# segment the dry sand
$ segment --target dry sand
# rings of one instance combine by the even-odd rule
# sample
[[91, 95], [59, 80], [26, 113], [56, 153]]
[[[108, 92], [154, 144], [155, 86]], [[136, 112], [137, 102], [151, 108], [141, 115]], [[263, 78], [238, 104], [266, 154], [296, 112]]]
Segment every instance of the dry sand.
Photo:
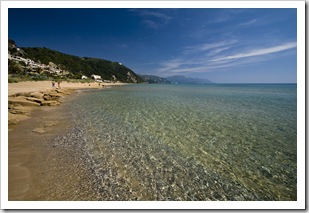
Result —
[[[55, 138], [59, 135], [65, 134], [68, 129], [72, 128], [71, 124], [65, 119], [66, 113], [63, 106], [69, 103], [74, 96], [66, 96], [67, 94], [74, 93], [74, 89], [91, 88], [102, 88], [102, 84], [94, 83], [87, 84], [62, 82], [59, 103], [63, 104], [57, 107], [49, 106], [28, 106], [18, 105], [19, 101], [12, 103], [13, 107], [9, 111], [9, 116], [20, 116], [24, 118], [15, 123], [11, 122], [9, 126], [8, 145], [9, 166], [8, 177], [9, 201], [22, 200], [26, 201], [31, 200], [96, 200], [100, 199], [97, 188], [95, 177], [87, 160], [87, 156], [83, 152], [81, 148], [84, 145], [59, 145]], [[51, 88], [51, 82], [43, 81], [39, 82], [27, 82], [13, 83], [9, 84], [9, 96], [16, 96], [17, 93], [24, 93], [17, 97], [8, 97], [11, 98], [28, 98], [27, 94], [49, 94], [56, 93], [56, 90]], [[122, 84], [103, 84], [106, 86]]]
[[[9, 104], [8, 123], [9, 121], [10, 130], [12, 129], [12, 125], [17, 124], [21, 121], [28, 119], [31, 114], [31, 111], [38, 106], [43, 106], [47, 105], [49, 106], [58, 105], [62, 102], [61, 98], [67, 95], [72, 93], [75, 89], [103, 89], [111, 86], [124, 85], [124, 83], [98, 83], [94, 82], [90, 83], [77, 83], [61, 82], [59, 89], [57, 82], [53, 88], [51, 81], [27, 81], [25, 82], [13, 83], [9, 83], [8, 88]], [[53, 97], [43, 97], [43, 95], [53, 95]]]
[[[13, 83], [9, 83], [9, 87], [8, 94], [9, 96], [13, 95], [17, 93], [36, 92], [48, 90], [52, 89], [52, 85], [51, 81], [40, 81], [34, 82], [36, 81], [24, 81], [26, 82]], [[72, 89], [93, 88], [100, 88], [104, 87], [101, 85], [107, 86], [120, 85], [124, 85], [124, 83], [100, 83], [100, 84], [95, 82], [89, 83], [73, 83], [65, 82], [65, 81], [60, 83], [60, 87], [66, 89]], [[58, 87], [57, 82], [54, 86]]]

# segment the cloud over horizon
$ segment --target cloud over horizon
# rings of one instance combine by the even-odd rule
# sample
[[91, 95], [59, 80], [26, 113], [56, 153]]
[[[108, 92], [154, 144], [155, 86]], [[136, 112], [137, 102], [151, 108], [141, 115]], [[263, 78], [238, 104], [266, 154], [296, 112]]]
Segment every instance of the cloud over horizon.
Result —
[[[210, 73], [216, 73], [223, 71], [234, 71], [241, 67], [263, 66], [268, 63], [281, 57], [289, 55], [294, 59], [296, 55], [296, 48], [297, 46], [296, 37], [290, 36], [290, 33], [295, 33], [296, 31], [285, 32], [278, 23], [284, 23], [283, 13], [279, 16], [269, 14], [261, 16], [262, 13], [258, 15], [253, 15], [251, 10], [240, 10], [228, 9], [226, 10], [220, 10], [216, 13], [209, 15], [212, 19], [195, 28], [197, 29], [190, 33], [193, 45], [185, 45], [179, 48], [180, 54], [174, 56], [167, 60], [162, 60], [159, 64], [155, 71], [160, 75], [165, 76], [177, 74], [192, 75]], [[202, 41], [205, 40], [207, 42], [196, 42], [194, 41]]]
[[288, 42], [290, 43], [285, 43], [280, 45], [266, 48], [258, 49], [254, 49], [248, 52], [240, 53], [237, 54], [224, 57], [218, 58], [213, 59], [212, 61], [219, 61], [232, 59], [236, 59], [248, 57], [263, 55], [274, 53], [290, 49], [295, 48], [296, 48], [297, 45], [296, 42]]
[[[61, 8], [50, 9], [28, 8], [9, 8], [9, 37], [15, 40], [21, 46], [43, 46], [56, 50], [81, 57], [88, 56], [121, 62], [138, 74], [150, 74], [164, 77], [176, 74], [181, 74], [190, 77], [205, 77], [217, 82], [256, 81], [265, 82], [297, 82], [297, 51], [296, 47], [297, 38], [297, 8], [176, 8], [89, 8], [69, 9]], [[57, 23], [57, 30], [51, 27], [43, 27], [39, 28], [36, 26], [47, 26], [46, 23]]]
[[280, 57], [279, 52], [287, 51], [291, 49], [295, 49], [297, 46], [297, 42], [286, 42], [279, 45], [275, 45], [262, 48], [260, 47], [247, 47], [247, 51], [239, 50], [239, 42], [236, 40], [231, 40], [229, 41], [222, 41], [191, 46], [184, 47], [183, 54], [179, 57], [161, 62], [157, 72], [162, 75], [177, 74], [185, 74], [203, 72], [214, 72], [219, 70], [231, 68], [237, 66], [254, 64], [263, 62], [271, 59], [271, 57], [265, 57], [263, 56], [273, 54], [272, 58], [273, 57]]

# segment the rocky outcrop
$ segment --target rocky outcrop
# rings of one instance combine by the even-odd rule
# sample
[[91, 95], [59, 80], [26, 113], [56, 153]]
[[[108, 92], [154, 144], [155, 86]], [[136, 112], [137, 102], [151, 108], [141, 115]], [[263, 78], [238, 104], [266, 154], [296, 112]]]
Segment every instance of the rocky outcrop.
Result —
[[43, 95], [45, 94], [38, 92], [34, 92], [29, 94], [30, 96], [31, 97], [41, 99], [43, 99]]
[[49, 101], [44, 101], [42, 102], [42, 106], [55, 106], [60, 104], [60, 102], [51, 100]]
[[8, 123], [9, 125], [13, 125], [17, 124], [22, 120], [23, 120], [27, 119], [33, 109], [40, 106], [55, 106], [60, 105], [63, 96], [71, 94], [72, 90], [66, 89], [67, 90], [54, 89], [53, 90], [37, 92], [25, 93], [18, 93], [11, 96], [9, 96], [8, 101], [9, 118]]
[[62, 96], [62, 95], [55, 93], [46, 93], [43, 95], [43, 99], [45, 100], [49, 100], [47, 101], [52, 100], [59, 100]]
[[20, 106], [40, 106], [40, 104], [36, 102], [27, 100], [27, 97], [21, 96], [17, 96], [19, 97], [12, 97], [8, 99], [9, 106], [10, 104], [11, 106], [11, 107], [16, 105], [18, 106], [22, 105]]

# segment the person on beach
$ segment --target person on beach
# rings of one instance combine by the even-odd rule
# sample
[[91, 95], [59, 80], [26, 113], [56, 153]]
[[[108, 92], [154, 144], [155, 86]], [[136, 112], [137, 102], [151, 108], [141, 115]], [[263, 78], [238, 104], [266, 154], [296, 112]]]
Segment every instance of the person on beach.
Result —
[[60, 90], [60, 87], [61, 89], [60, 84], [62, 82], [58, 81], [58, 87]]
[[52, 82], [52, 88], [56, 87], [55, 86], [55, 82], [53, 80]]

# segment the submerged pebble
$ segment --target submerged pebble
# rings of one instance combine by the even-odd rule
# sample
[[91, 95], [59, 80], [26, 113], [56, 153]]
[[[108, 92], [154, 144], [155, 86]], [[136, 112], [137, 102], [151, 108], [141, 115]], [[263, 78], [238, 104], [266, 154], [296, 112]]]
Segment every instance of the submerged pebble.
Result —
[[[71, 146], [78, 147], [85, 152], [96, 177], [99, 196], [98, 200], [245, 200], [296, 200], [296, 134], [295, 130], [296, 120], [296, 88], [275, 88], [283, 94], [280, 102], [267, 102], [277, 98], [278, 94], [273, 92], [273, 88], [244, 88], [240, 87], [200, 86], [193, 87], [187, 86], [164, 86], [164, 90], [158, 87], [149, 85], [138, 85], [112, 89], [108, 92], [99, 91], [83, 94], [70, 105], [71, 111], [70, 115], [75, 127], [70, 134], [62, 137], [58, 143], [62, 146]], [[286, 124], [285, 128], [290, 128], [289, 139], [286, 139], [286, 132], [272, 130], [282, 123]], [[283, 154], [286, 149], [291, 149], [288, 156]], [[283, 146], [277, 146], [283, 141], [289, 145]], [[287, 164], [292, 165], [282, 170], [282, 166]], [[278, 158], [270, 158], [275, 152]], [[281, 104], [286, 104], [286, 108], [280, 108]], [[278, 116], [286, 114], [288, 109], [288, 116]]]

